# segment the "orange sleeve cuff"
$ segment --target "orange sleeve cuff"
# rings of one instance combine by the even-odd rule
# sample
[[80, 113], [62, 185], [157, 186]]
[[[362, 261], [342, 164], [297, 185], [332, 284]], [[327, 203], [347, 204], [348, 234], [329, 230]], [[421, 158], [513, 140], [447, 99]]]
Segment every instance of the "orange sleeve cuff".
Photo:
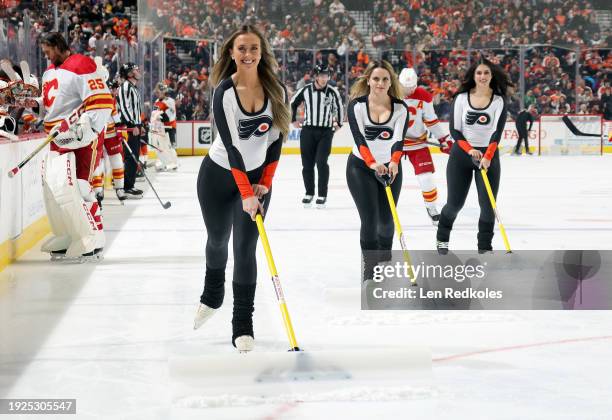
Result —
[[493, 142], [491, 143], [490, 143], [483, 157], [490, 161], [493, 157], [497, 149], [497, 142]]
[[269, 164], [265, 167], [261, 178], [259, 183], [265, 186], [269, 189], [271, 188], [272, 182], [278, 163], [278, 161], [276, 161]]
[[458, 140], [457, 143], [461, 149], [465, 151], [467, 153], [469, 153], [473, 148], [469, 143], [468, 141], [464, 140]]
[[391, 161], [397, 164], [399, 164], [403, 155], [403, 151], [397, 151], [392, 154]]
[[245, 199], [254, 196], [254, 193], [251, 185], [246, 173], [238, 169], [232, 168], [231, 171], [233, 175], [240, 193], [242, 199]]
[[359, 151], [365, 162], [368, 167], [369, 167], [374, 163], [376, 163], [376, 161], [372, 155], [371, 152], [367, 146], [365, 146], [361, 145], [360, 147], [359, 145]]

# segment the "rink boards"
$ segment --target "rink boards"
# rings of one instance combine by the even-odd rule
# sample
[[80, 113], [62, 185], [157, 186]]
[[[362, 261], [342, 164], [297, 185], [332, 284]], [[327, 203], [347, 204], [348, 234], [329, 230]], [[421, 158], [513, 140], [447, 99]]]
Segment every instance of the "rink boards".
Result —
[[36, 156], [12, 179], [7, 176], [8, 171], [35, 149], [45, 138], [41, 135], [37, 135], [15, 142], [0, 140], [0, 270], [30, 248], [50, 231], [42, 197], [42, 188], [40, 170], [45, 153], [40, 153]]
[[[177, 126], [177, 153], [184, 156], [205, 155], [212, 142], [211, 127], [210, 121], [178, 121]], [[529, 134], [530, 148], [535, 153], [542, 139], [544, 148], [548, 141], [555, 141], [547, 133], [559, 131], [562, 127], [544, 126], [540, 130], [540, 121], [535, 121]], [[346, 122], [340, 130], [335, 133], [332, 148], [332, 153], [349, 153], [355, 143]], [[514, 121], [507, 121], [500, 144], [502, 153], [515, 147], [518, 135]], [[287, 140], [283, 146], [283, 154], [289, 154], [299, 153], [299, 139], [301, 130], [292, 127]], [[612, 121], [604, 121], [601, 125], [604, 135], [603, 145], [604, 153], [612, 151], [612, 141], [609, 134], [612, 130]], [[443, 131], [448, 133], [448, 122], [441, 121]], [[431, 146], [432, 153], [438, 153], [439, 149]], [[429, 139], [435, 142], [434, 138]]]

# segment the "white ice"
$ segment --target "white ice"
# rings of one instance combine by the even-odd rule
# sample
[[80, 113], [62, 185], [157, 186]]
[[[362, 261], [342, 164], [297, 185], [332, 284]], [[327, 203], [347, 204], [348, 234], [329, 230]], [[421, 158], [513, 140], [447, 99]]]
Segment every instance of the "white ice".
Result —
[[[76, 398], [78, 414], [71, 419], [366, 419], [433, 418], [474, 419], [611, 419], [612, 316], [606, 311], [481, 311], [465, 312], [359, 311], [359, 298], [342, 300], [328, 291], [359, 286], [359, 218], [345, 183], [346, 155], [332, 155], [328, 209], [303, 209], [300, 202], [303, 191], [299, 156], [283, 155], [274, 182], [273, 200], [265, 223], [299, 342], [306, 351], [363, 348], [375, 351], [387, 346], [421, 344], [432, 348], [433, 381], [421, 385], [373, 384], [356, 389], [323, 391], [315, 384], [299, 391], [266, 398], [232, 394], [212, 397], [198, 393], [176, 400], [169, 385], [167, 358], [179, 351], [200, 354], [231, 352], [231, 287], [222, 310], [197, 332], [192, 330], [192, 319], [203, 287], [205, 231], [194, 187], [201, 158], [182, 158], [180, 172], [152, 175], [161, 198], [172, 201], [170, 210], [163, 210], [149, 189], [142, 201], [130, 201], [123, 207], [110, 196], [104, 208], [108, 244], [104, 261], [98, 264], [74, 265], [51, 263], [46, 256], [34, 249], [0, 274], [0, 398]], [[612, 157], [503, 157], [499, 209], [514, 249], [609, 249], [612, 232]], [[260, 246], [255, 318], [256, 351], [285, 351], [287, 341], [262, 250]], [[410, 249], [434, 249], [435, 234], [410, 167], [405, 165], [404, 184], [398, 210]], [[478, 207], [473, 187], [451, 237], [451, 249], [475, 249]], [[440, 204], [446, 199], [445, 155], [435, 155]], [[62, 418], [57, 416], [10, 416], [15, 419]], [[496, 233], [493, 248], [503, 250], [502, 238]], [[230, 283], [232, 265], [230, 241], [230, 259], [227, 272]]]

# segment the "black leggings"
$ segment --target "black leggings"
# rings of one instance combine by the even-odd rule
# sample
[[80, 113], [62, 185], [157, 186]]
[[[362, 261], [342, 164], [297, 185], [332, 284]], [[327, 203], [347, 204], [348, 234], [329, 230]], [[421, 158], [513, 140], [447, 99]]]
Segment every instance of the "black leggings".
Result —
[[[481, 173], [475, 165], [470, 155], [463, 151], [456, 142], [451, 149], [446, 171], [447, 185], [447, 201], [441, 212], [437, 233], [437, 241], [448, 242], [454, 222], [459, 212], [464, 206], [475, 171], [475, 179], [480, 209], [480, 215], [478, 227], [478, 249], [491, 251], [495, 217]], [[494, 196], [497, 197], [501, 171], [498, 151], [496, 151], [492, 159], [487, 174]], [[484, 153], [487, 148], [475, 148]]]
[[[208, 236], [206, 244], [206, 264], [207, 270], [204, 291], [201, 297], [201, 302], [216, 309], [222, 305], [223, 297], [219, 284], [224, 274], [228, 258], [228, 243], [233, 227], [233, 251], [234, 255], [233, 276], [233, 283], [239, 285], [255, 285], [257, 276], [256, 255], [256, 248], [259, 235], [256, 224], [243, 210], [241, 197], [231, 172], [216, 164], [210, 157], [206, 156], [203, 161], [199, 172], [197, 184], [198, 196]], [[258, 183], [263, 171], [263, 167], [247, 172], [248, 179], [253, 184]], [[267, 210], [271, 197], [271, 191], [264, 196], [263, 207]]]
[[331, 152], [332, 141], [334, 133], [332, 128], [302, 127], [300, 138], [300, 148], [302, 163], [302, 172], [306, 195], [315, 195], [315, 177], [314, 168], [316, 163], [318, 175], [318, 195], [322, 197], [327, 197], [328, 190], [329, 172], [328, 158]]
[[[351, 153], [348, 158], [346, 174], [349, 190], [356, 204], [361, 219], [360, 242], [362, 250], [391, 250], [394, 232], [394, 223], [388, 200], [384, 186], [376, 179], [374, 171], [366, 166], [365, 162]], [[391, 185], [392, 194], [397, 206], [402, 184], [402, 168], [400, 163], [398, 174], [395, 180]]]

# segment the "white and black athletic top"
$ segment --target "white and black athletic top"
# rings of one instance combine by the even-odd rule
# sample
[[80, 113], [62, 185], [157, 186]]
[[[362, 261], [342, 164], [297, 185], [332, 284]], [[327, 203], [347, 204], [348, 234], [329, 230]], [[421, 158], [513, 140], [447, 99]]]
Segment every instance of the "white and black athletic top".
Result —
[[[248, 112], [242, 107], [233, 81], [231, 77], [222, 81], [214, 91], [213, 102], [213, 113], [216, 126], [219, 134], [214, 141], [209, 151], [210, 158], [218, 165], [232, 172], [237, 185], [243, 199], [254, 195], [246, 173], [264, 165], [263, 175], [259, 183], [270, 188], [274, 174], [282, 150], [282, 135], [278, 129], [273, 126], [272, 105], [266, 96], [262, 109], [255, 112]], [[287, 98], [285, 86], [285, 102]]]
[[303, 101], [305, 105], [305, 113], [303, 126], [308, 127], [329, 128], [333, 128], [333, 117], [341, 127], [343, 118], [343, 106], [339, 91], [328, 83], [324, 89], [316, 89], [314, 82], [304, 86], [295, 93], [290, 102], [292, 111], [292, 122], [296, 121], [297, 109]]
[[356, 98], [349, 103], [348, 110], [348, 121], [355, 143], [352, 152], [355, 156], [363, 160], [368, 167], [373, 163], [387, 163], [391, 161], [399, 163], [402, 155], [403, 141], [408, 125], [408, 111], [404, 102], [392, 97], [392, 111], [387, 121], [380, 123], [376, 123], [371, 120], [369, 113], [368, 95]]
[[122, 123], [128, 127], [132, 127], [141, 125], [141, 98], [137, 87], [129, 81], [125, 80], [118, 89], [117, 102], [119, 112]]
[[490, 101], [486, 107], [482, 108], [476, 108], [471, 105], [469, 92], [465, 92], [458, 95], [453, 99], [451, 117], [449, 123], [449, 130], [452, 137], [464, 151], [468, 152], [475, 147], [487, 147], [485, 157], [490, 160], [495, 152], [503, 132], [507, 116], [507, 107], [503, 97], [493, 94]]

